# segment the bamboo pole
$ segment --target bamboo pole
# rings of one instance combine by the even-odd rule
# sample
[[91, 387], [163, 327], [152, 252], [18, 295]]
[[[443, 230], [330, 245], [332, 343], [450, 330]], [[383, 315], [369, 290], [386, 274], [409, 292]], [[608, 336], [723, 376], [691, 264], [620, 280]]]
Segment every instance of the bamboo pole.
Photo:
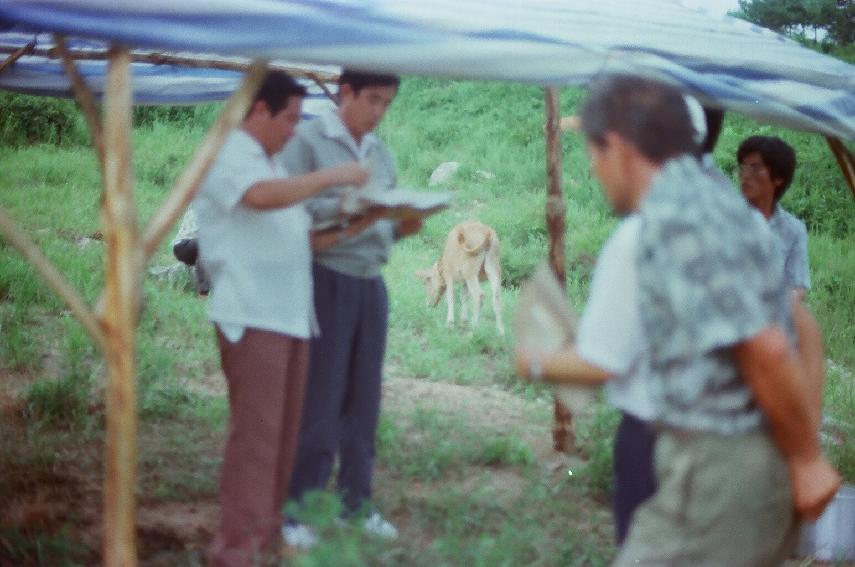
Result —
[[104, 336], [97, 319], [86, 302], [77, 291], [64, 277], [38, 247], [15, 222], [11, 216], [0, 207], [0, 234], [12, 245], [19, 250], [28, 262], [39, 272], [49, 285], [65, 302], [71, 311], [78, 319], [84, 328], [97, 344], [103, 348], [104, 344]]
[[[324, 81], [320, 77], [317, 73], [313, 72], [307, 73], [308, 78], [312, 79], [316, 84], [324, 93], [328, 98], [337, 104], [339, 103], [337, 96], [331, 92]], [[328, 82], [332, 79], [327, 79]]]
[[[247, 72], [252, 65], [252, 61], [236, 58], [231, 60], [189, 55], [178, 55], [153, 52], [145, 53], [136, 51], [129, 54], [133, 62], [156, 64], [165, 64], [193, 68], [207, 68], [243, 72]], [[318, 82], [335, 82], [338, 78], [338, 74], [315, 70], [310, 70], [275, 62], [269, 63], [269, 69], [283, 71], [297, 78], [309, 79]], [[109, 53], [103, 50], [85, 49], [74, 49], [69, 51], [70, 57], [75, 60], [105, 60], [109, 58]], [[26, 53], [54, 59], [62, 57], [55, 47], [47, 48], [36, 47]], [[18, 50], [5, 46], [0, 46], [0, 53], [13, 53]], [[333, 95], [322, 87], [328, 95]]]
[[11, 54], [0, 65], [0, 73], [2, 73], [6, 68], [10, 66], [16, 61], [23, 56], [33, 53], [35, 46], [35, 42], [32, 41], [26, 45], [11, 52]]
[[64, 37], [56, 34], [55, 39], [56, 48], [62, 60], [63, 66], [66, 73], [71, 81], [76, 100], [83, 111], [91, 134], [93, 144], [103, 172], [104, 164], [104, 153], [103, 134], [98, 115], [95, 99], [67, 48]]
[[[558, 89], [554, 87], [546, 87], [545, 92], [546, 120], [546, 140], [547, 174], [548, 180], [546, 206], [546, 222], [549, 235], [549, 263], [563, 289], [566, 284], [565, 232], [566, 228], [565, 218], [566, 206], [561, 185], [562, 177], [561, 170], [562, 164], [560, 130], [560, 101]], [[572, 416], [566, 407], [554, 396], [553, 446], [556, 451], [567, 452], [573, 450], [575, 444], [572, 434]]]
[[248, 71], [240, 87], [230, 98], [223, 109], [217, 121], [211, 128], [178, 179], [167, 197], [147, 226], [143, 238], [143, 259], [144, 263], [155, 252], [162, 239], [186, 208], [192, 199], [230, 131], [240, 123], [249, 107], [257, 89], [263, 80], [267, 70], [265, 62], [258, 61]]
[[848, 184], [854, 199], [855, 197], [855, 156], [843, 143], [839, 138], [833, 137], [825, 137]]
[[102, 205], [103, 231], [107, 248], [105, 288], [106, 307], [103, 319], [107, 347], [105, 353], [108, 376], [106, 399], [106, 434], [105, 453], [103, 562], [109, 567], [130, 567], [136, 565], [135, 515], [136, 447], [135, 333], [137, 321], [137, 302], [141, 287], [141, 258], [132, 188], [130, 144], [132, 99], [130, 69], [131, 59], [126, 49], [116, 49], [113, 54], [107, 76], [104, 107], [105, 172]]

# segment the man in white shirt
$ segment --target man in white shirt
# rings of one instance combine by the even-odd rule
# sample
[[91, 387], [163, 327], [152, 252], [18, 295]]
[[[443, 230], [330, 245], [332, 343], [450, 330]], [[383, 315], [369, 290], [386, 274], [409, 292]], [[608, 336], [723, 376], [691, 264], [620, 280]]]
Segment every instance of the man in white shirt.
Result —
[[198, 216], [200, 257], [211, 277], [209, 316], [215, 327], [222, 366], [229, 388], [230, 422], [220, 481], [221, 522], [209, 552], [209, 563], [218, 566], [252, 566], [268, 553], [278, 551], [280, 541], [281, 509], [286, 495], [296, 449], [308, 357], [308, 339], [316, 330], [312, 295], [310, 219], [301, 201], [337, 184], [362, 185], [368, 178], [368, 172], [354, 163], [293, 177], [270, 158], [286, 144], [299, 120], [305, 88], [283, 73], [271, 72], [264, 81], [240, 127], [231, 132], [192, 204]]

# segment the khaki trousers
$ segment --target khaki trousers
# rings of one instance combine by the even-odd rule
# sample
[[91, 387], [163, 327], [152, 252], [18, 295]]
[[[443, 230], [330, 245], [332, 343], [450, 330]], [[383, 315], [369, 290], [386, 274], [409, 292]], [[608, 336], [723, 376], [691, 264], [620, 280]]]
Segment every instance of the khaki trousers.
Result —
[[223, 370], [227, 380], [230, 406], [230, 420], [220, 479], [221, 522], [209, 552], [210, 565], [220, 567], [244, 567], [260, 564], [267, 555], [277, 553], [281, 542], [282, 509], [294, 463], [308, 361], [308, 342], [283, 334], [247, 328], [240, 341], [231, 344], [217, 328], [217, 338]]
[[790, 555], [797, 541], [798, 527], [792, 504], [788, 470], [775, 446], [764, 432], [732, 436], [667, 431], [659, 432], [656, 444], [655, 463], [659, 487], [655, 495], [636, 511], [627, 540], [614, 565], [620, 566], [721, 567], [760, 567], [781, 565]]

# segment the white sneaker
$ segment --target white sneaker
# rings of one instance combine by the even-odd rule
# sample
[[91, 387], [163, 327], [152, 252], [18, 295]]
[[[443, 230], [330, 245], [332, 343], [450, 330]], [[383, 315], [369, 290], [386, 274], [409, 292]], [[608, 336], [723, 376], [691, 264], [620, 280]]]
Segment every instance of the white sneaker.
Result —
[[398, 535], [398, 530], [389, 522], [382, 517], [380, 513], [375, 511], [363, 522], [363, 528], [365, 532], [379, 538], [391, 541], [397, 539]]
[[306, 525], [301, 523], [286, 523], [282, 529], [282, 536], [288, 545], [297, 549], [304, 550], [308, 550], [318, 544], [319, 538], [313, 529]]

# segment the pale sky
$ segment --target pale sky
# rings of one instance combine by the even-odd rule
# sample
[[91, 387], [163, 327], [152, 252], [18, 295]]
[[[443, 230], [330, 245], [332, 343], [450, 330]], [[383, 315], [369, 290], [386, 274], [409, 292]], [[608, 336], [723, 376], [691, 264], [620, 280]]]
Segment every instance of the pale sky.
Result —
[[739, 6], [737, 0], [706, 0], [705, 2], [708, 6], [711, 11], [716, 11], [725, 14], [729, 10], [737, 10]]
[[691, 3], [696, 5], [705, 7], [711, 12], [718, 13], [724, 15], [729, 10], [734, 10], [738, 9], [738, 0], [692, 0]]

